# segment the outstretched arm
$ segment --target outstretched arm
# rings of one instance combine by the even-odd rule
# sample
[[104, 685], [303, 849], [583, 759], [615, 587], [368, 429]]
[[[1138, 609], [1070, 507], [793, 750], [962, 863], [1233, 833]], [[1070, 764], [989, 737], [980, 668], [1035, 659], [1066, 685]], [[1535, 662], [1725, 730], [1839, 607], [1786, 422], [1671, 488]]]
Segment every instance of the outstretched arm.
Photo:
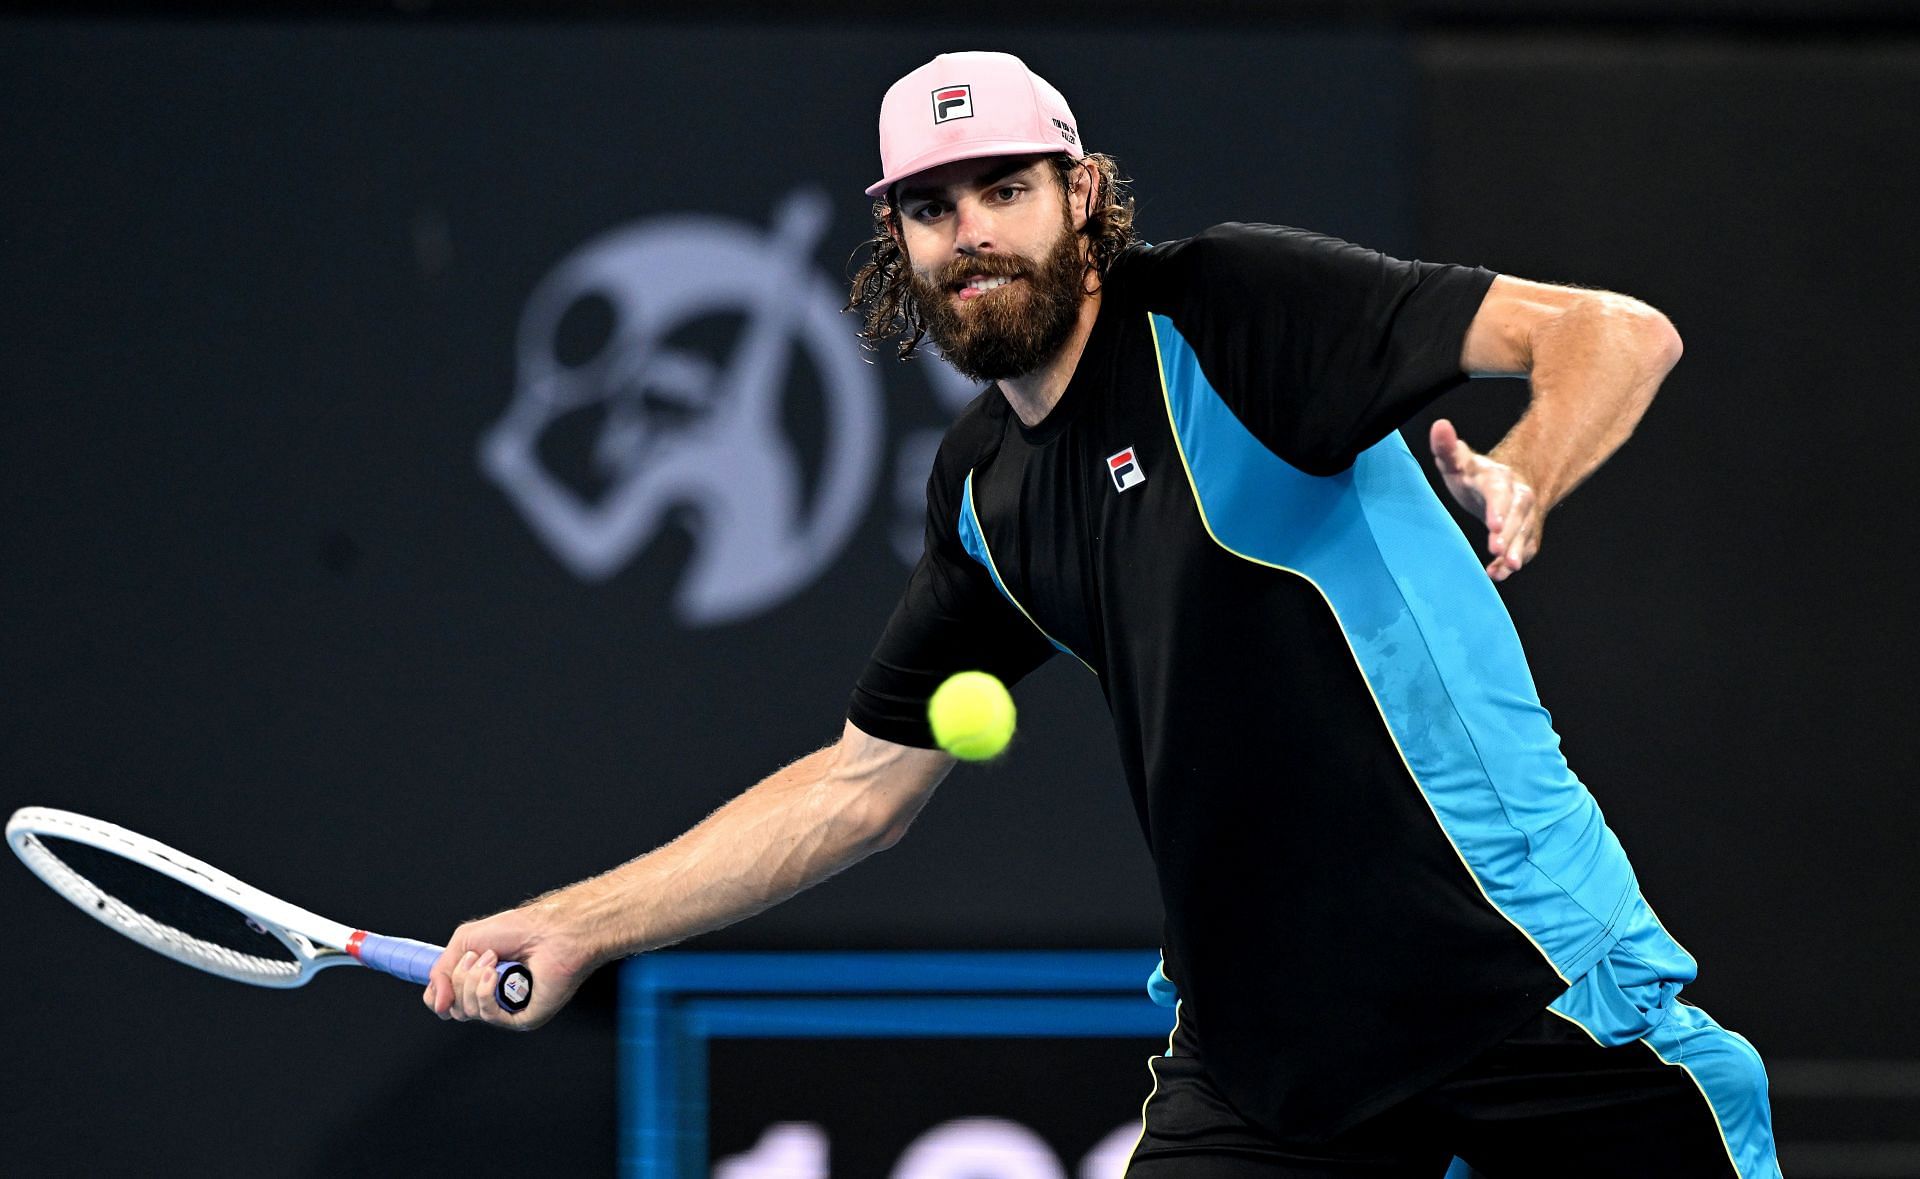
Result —
[[1598, 468], [1628, 438], [1682, 352], [1680, 337], [1665, 316], [1640, 301], [1618, 294], [1553, 286], [1502, 276], [1495, 280], [1469, 329], [1462, 351], [1462, 369], [1476, 375], [1528, 375], [1532, 400], [1518, 423], [1489, 453], [1481, 454], [1460, 440], [1450, 421], [1435, 421], [1429, 438], [1437, 467], [1456, 500], [1483, 520], [1488, 530], [1489, 576], [1502, 581], [1538, 553], [1546, 513]]
[[[671, 944], [761, 912], [899, 840], [953, 763], [944, 752], [904, 746], [874, 738], [848, 723], [839, 742], [787, 765], [737, 797], [671, 843], [600, 875], [456, 930], [434, 967], [422, 1001], [443, 1018], [473, 1019], [530, 1031], [551, 1019], [595, 968], [614, 959]], [[526, 963], [535, 978], [533, 1003], [517, 1017], [501, 1011], [492, 994], [493, 965], [502, 959]]]

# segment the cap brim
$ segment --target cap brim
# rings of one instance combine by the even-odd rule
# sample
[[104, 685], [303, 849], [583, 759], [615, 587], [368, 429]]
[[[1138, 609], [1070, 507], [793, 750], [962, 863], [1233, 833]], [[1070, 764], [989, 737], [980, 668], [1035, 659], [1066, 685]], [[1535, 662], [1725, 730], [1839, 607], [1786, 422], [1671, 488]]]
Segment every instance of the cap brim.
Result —
[[880, 197], [894, 185], [918, 173], [953, 162], [1006, 155], [1049, 155], [1066, 154], [1081, 159], [1084, 153], [1063, 143], [1008, 140], [990, 140], [948, 144], [908, 162], [895, 171], [864, 190], [869, 197]]

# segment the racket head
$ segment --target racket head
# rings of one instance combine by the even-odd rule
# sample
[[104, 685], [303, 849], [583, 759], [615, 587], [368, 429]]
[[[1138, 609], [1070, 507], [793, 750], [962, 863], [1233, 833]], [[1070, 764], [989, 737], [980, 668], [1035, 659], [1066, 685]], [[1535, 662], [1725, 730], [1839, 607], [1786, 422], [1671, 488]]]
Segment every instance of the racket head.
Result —
[[6, 826], [7, 843], [30, 871], [83, 912], [139, 944], [189, 966], [239, 982], [278, 988], [300, 987], [319, 969], [353, 961], [341, 948], [353, 931], [275, 898], [183, 852], [103, 820], [53, 808], [29, 807], [16, 811]]

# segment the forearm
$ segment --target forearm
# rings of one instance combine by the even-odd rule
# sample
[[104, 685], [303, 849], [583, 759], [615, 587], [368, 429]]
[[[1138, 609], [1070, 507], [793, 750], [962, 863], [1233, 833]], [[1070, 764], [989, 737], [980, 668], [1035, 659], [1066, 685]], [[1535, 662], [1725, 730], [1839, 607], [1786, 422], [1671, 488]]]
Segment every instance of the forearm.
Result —
[[1646, 305], [1624, 296], [1595, 292], [1539, 326], [1530, 338], [1527, 368], [1532, 392], [1530, 405], [1519, 421], [1489, 456], [1515, 469], [1533, 489], [1543, 510], [1556, 505], [1614, 453], [1631, 434], [1682, 351], [1679, 337], [1665, 317]]
[[608, 872], [543, 897], [531, 904], [595, 961], [602, 962], [674, 943], [754, 915], [825, 879], [896, 841], [926, 800], [921, 778], [888, 773], [882, 758], [844, 743], [818, 751], [775, 772], [672, 842]]

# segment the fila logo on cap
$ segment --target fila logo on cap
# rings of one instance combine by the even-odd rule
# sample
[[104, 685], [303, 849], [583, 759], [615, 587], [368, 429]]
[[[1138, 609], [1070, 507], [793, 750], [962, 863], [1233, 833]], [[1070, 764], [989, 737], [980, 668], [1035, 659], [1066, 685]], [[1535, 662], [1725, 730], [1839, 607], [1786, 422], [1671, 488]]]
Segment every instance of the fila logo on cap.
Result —
[[939, 88], [933, 91], [934, 120], [936, 124], [956, 119], [973, 117], [970, 85], [954, 85]]
[[1106, 463], [1117, 490], [1122, 492], [1144, 482], [1146, 477], [1132, 447], [1129, 447], [1107, 458]]

